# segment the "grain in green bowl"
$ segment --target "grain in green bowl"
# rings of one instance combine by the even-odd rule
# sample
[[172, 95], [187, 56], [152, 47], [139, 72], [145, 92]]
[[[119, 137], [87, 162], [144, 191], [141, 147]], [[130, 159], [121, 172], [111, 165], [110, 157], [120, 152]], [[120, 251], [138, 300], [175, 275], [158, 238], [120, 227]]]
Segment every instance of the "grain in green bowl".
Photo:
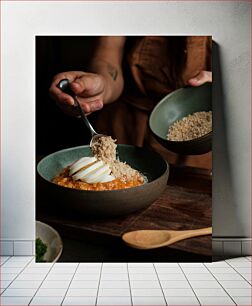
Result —
[[208, 111], [208, 112], [203, 111], [201, 112], [196, 112], [176, 121], [169, 127], [167, 136], [167, 140], [172, 141], [186, 141], [198, 138], [203, 136], [207, 134], [212, 131], [212, 111]]

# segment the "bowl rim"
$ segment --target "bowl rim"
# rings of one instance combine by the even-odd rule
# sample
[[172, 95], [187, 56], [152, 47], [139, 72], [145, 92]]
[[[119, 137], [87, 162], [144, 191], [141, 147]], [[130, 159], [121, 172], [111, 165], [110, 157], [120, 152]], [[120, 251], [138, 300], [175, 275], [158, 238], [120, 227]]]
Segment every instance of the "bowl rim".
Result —
[[206, 138], [209, 138], [207, 137], [212, 136], [213, 130], [213, 129], [209, 132], [208, 133], [196, 138], [188, 140], [180, 141], [172, 141], [159, 135], [152, 129], [151, 125], [151, 121], [157, 108], [161, 106], [160, 105], [164, 103], [167, 98], [169, 98], [175, 94], [187, 88], [192, 88], [196, 89], [201, 87], [204, 86], [209, 86], [209, 84], [212, 85], [212, 83], [208, 82], [196, 87], [190, 86], [186, 86], [178, 89], [168, 94], [162, 98], [160, 102], [154, 107], [151, 113], [148, 121], [151, 132], [159, 138], [165, 141], [169, 144], [180, 144], [184, 143], [188, 144], [203, 140]]
[[123, 189], [107, 190], [84, 190], [72, 188], [67, 187], [59, 185], [49, 180], [42, 176], [38, 170], [39, 165], [46, 159], [50, 157], [51, 155], [65, 151], [70, 151], [74, 149], [77, 149], [85, 147], [89, 147], [89, 145], [84, 145], [68, 148], [53, 152], [41, 159], [38, 163], [36, 167], [38, 173], [43, 180], [52, 184], [57, 188], [81, 193], [97, 194], [97, 192], [101, 194], [104, 193], [116, 193], [120, 192], [121, 193], [126, 191], [139, 189], [140, 190], [146, 186], [147, 185], [153, 184], [162, 177], [166, 175], [168, 172], [168, 176], [170, 171], [170, 166], [169, 164], [160, 154], [153, 150], [148, 150], [147, 148], [135, 146], [133, 145], [123, 144], [119, 144], [120, 146], [136, 148], [147, 150], [159, 156], [159, 157], [165, 164], [165, 168], [162, 174], [157, 178], [149, 182], [147, 182], [141, 185]]
[[[36, 225], [41, 225], [48, 228], [56, 235], [59, 240], [59, 246], [60, 250], [58, 254], [54, 259], [54, 260], [50, 262], [57, 262], [61, 255], [63, 250], [63, 242], [61, 237], [57, 231], [51, 226], [46, 223], [43, 222], [38, 220], [34, 220], [36, 221]], [[40, 238], [38, 237], [37, 236], [37, 232], [36, 234], [35, 237], [36, 235], [35, 242], [37, 238]], [[35, 251], [36, 253], [36, 250]]]

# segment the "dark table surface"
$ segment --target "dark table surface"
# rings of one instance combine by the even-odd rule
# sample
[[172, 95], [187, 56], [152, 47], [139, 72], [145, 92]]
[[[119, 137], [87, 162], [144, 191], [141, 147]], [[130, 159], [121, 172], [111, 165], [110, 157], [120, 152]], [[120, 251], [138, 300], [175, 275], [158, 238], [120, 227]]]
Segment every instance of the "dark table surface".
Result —
[[212, 251], [212, 241], [211, 236], [205, 236], [188, 239], [181, 241], [167, 247], [145, 251], [133, 249], [125, 245], [121, 239], [121, 235], [126, 232], [139, 229], [162, 229], [181, 230], [194, 229], [212, 226], [212, 181], [208, 171], [194, 168], [175, 168], [171, 167], [170, 175], [166, 189], [159, 199], [146, 209], [131, 214], [126, 216], [103, 219], [95, 218], [86, 218], [75, 213], [63, 212], [48, 210], [41, 200], [37, 193], [36, 214], [36, 219], [51, 225], [58, 231], [63, 239], [64, 251], [59, 261], [72, 262], [76, 261], [101, 262], [138, 262], [156, 262], [160, 261], [167, 262], [178, 261], [182, 262], [203, 261], [211, 261]]

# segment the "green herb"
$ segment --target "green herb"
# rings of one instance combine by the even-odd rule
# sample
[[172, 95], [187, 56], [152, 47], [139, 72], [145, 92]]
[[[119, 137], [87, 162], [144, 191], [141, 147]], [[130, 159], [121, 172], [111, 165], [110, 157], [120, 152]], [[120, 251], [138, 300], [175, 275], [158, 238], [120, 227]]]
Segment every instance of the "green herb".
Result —
[[45, 259], [44, 261], [43, 257], [45, 254], [47, 250], [47, 245], [44, 243], [43, 242], [40, 238], [37, 238], [36, 241], [36, 262], [45, 262]]

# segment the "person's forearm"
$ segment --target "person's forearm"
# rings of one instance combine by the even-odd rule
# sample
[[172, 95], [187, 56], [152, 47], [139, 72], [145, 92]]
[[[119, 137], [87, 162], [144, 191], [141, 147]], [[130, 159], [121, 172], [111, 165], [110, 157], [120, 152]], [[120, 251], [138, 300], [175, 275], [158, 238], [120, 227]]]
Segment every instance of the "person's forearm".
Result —
[[123, 90], [124, 83], [122, 69], [122, 61], [125, 42], [126, 38], [122, 36], [108, 36], [104, 37], [100, 37], [97, 42], [97, 47], [94, 54], [90, 67], [92, 71], [99, 74], [103, 76], [105, 81], [105, 85], [104, 104], [109, 103], [115, 101], [121, 94]]
[[105, 88], [104, 101], [102, 101], [106, 104], [113, 102], [120, 96], [123, 90], [124, 83], [121, 65], [117, 65], [114, 63], [109, 62], [107, 59], [104, 59], [100, 57], [95, 57], [92, 61], [90, 67], [90, 71], [94, 72], [103, 76], [105, 81]]

